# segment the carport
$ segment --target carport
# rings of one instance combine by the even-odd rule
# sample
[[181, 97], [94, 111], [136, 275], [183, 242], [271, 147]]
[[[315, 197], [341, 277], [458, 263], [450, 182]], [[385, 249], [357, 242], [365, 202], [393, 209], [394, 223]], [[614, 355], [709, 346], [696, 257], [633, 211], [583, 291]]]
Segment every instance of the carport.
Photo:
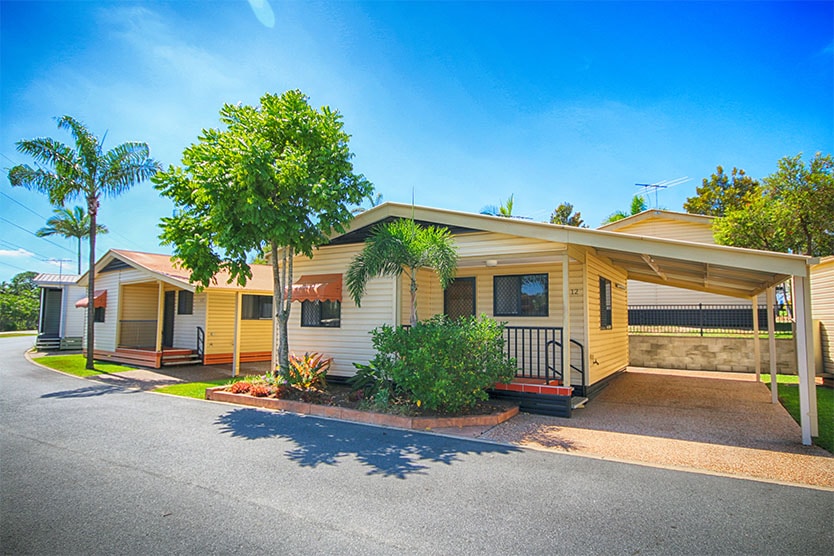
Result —
[[[772, 377], [772, 402], [777, 403], [774, 311], [776, 286], [792, 278], [795, 300], [797, 371], [799, 379], [802, 443], [810, 446], [812, 436], [818, 435], [818, 427], [811, 327], [810, 269], [819, 260], [805, 256], [672, 240], [596, 230], [594, 234], [584, 234], [579, 243], [594, 247], [599, 255], [604, 256], [616, 265], [627, 270], [629, 279], [753, 300], [754, 312], [756, 307], [756, 297], [763, 292], [767, 295], [770, 371]], [[761, 370], [760, 341], [755, 341], [757, 378]], [[754, 317], [754, 326], [758, 328], [758, 319]]]

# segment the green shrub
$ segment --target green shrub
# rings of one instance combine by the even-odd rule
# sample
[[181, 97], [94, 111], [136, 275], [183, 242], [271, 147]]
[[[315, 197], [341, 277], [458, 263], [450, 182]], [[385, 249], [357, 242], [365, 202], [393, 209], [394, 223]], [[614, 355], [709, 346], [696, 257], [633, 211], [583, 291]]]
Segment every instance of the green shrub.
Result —
[[439, 314], [410, 328], [384, 326], [373, 331], [373, 344], [377, 352], [372, 364], [407, 394], [414, 403], [428, 410], [457, 411], [471, 407], [488, 397], [485, 389], [498, 382], [509, 382], [515, 376], [516, 366], [514, 360], [507, 360], [503, 352], [503, 325], [485, 316], [451, 320]]

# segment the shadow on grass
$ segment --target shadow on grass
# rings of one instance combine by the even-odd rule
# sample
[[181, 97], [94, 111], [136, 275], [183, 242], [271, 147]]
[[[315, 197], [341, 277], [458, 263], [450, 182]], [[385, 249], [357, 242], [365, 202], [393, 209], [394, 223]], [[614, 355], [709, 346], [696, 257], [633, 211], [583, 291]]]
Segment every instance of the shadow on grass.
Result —
[[521, 451], [517, 448], [393, 429], [389, 429], [284, 413], [270, 413], [255, 409], [234, 409], [220, 416], [216, 422], [222, 432], [237, 438], [252, 440], [275, 438], [289, 441], [295, 445], [284, 453], [287, 458], [303, 467], [315, 467], [321, 465], [335, 465], [351, 457], [370, 469], [367, 475], [379, 475], [404, 479], [410, 475], [427, 473], [432, 463], [450, 465], [461, 460], [461, 456], [468, 454], [508, 454]]

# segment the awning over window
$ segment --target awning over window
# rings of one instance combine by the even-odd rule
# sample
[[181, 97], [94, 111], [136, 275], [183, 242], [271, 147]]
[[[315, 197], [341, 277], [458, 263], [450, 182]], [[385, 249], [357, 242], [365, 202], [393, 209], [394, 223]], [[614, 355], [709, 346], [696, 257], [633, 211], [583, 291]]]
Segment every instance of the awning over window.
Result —
[[[106, 307], [107, 295], [107, 290], [96, 290], [94, 296], [94, 308], [102, 308]], [[75, 303], [75, 307], [80, 308], [88, 306], [88, 297], [84, 297]]]
[[293, 301], [342, 301], [342, 274], [323, 274], [321, 275], [311, 275], [301, 276], [299, 280], [292, 286], [292, 297]]

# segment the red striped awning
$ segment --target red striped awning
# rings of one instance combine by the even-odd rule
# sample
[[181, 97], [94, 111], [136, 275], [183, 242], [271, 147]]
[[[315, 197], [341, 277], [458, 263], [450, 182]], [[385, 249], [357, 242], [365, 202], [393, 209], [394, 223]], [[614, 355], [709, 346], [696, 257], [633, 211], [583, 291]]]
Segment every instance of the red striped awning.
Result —
[[[102, 308], [106, 307], [107, 295], [107, 290], [96, 290], [94, 296], [94, 308]], [[84, 297], [75, 303], [75, 307], [80, 308], [88, 306], [88, 297]]]
[[320, 275], [311, 275], [301, 276], [297, 282], [292, 286], [292, 297], [293, 301], [342, 301], [342, 274], [322, 274]]

